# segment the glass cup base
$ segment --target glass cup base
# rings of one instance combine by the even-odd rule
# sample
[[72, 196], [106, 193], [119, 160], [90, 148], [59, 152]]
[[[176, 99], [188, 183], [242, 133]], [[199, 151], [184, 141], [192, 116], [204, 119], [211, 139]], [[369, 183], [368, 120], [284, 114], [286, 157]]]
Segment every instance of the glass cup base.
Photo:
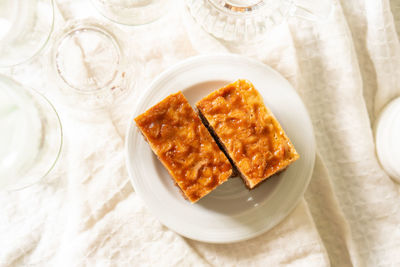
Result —
[[73, 103], [82, 107], [91, 109], [96, 108], [100, 108], [112, 104], [115, 100], [123, 95], [128, 91], [132, 90], [135, 84], [134, 77], [138, 74], [139, 70], [134, 61], [129, 59], [129, 54], [123, 43], [117, 37], [117, 29], [107, 24], [90, 20], [71, 22], [60, 34], [53, 47], [52, 58], [52, 68], [56, 78], [58, 86], [61, 90]]
[[166, 8], [169, 1], [165, 0], [133, 0], [129, 1], [123, 0], [91, 0], [93, 4], [100, 13], [105, 17], [116, 23], [128, 25], [141, 25], [149, 23], [155, 21], [167, 12]]

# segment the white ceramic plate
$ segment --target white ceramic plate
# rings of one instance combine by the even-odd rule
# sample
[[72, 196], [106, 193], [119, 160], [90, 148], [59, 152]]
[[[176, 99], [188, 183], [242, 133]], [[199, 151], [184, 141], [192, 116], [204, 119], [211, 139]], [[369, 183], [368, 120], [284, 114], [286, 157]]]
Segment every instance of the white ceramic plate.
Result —
[[[301, 198], [309, 182], [313, 168], [315, 156], [315, 144], [312, 125], [305, 107], [300, 98], [288, 81], [275, 71], [263, 64], [240, 56], [226, 55], [202, 56], [188, 59], [170, 68], [158, 76], [138, 101], [128, 131], [126, 145], [126, 157], [128, 171], [135, 190], [153, 213], [165, 225], [174, 231], [188, 238], [211, 243], [228, 243], [248, 239], [267, 231], [284, 219], [293, 209]], [[282, 125], [300, 155], [300, 159], [279, 175], [270, 178], [252, 191], [247, 190], [240, 178], [232, 178], [195, 204], [192, 204], [184, 199], [165, 169], [155, 156], [135, 125], [133, 118], [146, 110], [170, 94], [181, 90], [192, 105], [209, 93], [239, 78], [249, 79], [263, 96], [266, 105], [270, 108]]]

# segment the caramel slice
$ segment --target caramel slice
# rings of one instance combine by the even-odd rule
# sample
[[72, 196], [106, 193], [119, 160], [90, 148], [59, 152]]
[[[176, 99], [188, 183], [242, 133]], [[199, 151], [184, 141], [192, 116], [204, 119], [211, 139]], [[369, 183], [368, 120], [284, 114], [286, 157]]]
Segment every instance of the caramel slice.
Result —
[[169, 96], [142, 114], [135, 118], [135, 122], [156, 155], [169, 172], [177, 186], [180, 188], [186, 198], [192, 202], [195, 202], [209, 193], [219, 185], [226, 181], [232, 175], [232, 166], [188, 102], [182, 93], [178, 92]]
[[246, 80], [237, 80], [237, 81], [215, 91], [197, 103], [196, 105], [203, 120], [230, 158], [231, 162], [239, 172], [247, 187], [251, 189], [272, 175], [283, 170], [290, 164], [298, 159], [299, 155], [277, 120], [269, 109], [264, 105], [262, 97], [250, 82]]

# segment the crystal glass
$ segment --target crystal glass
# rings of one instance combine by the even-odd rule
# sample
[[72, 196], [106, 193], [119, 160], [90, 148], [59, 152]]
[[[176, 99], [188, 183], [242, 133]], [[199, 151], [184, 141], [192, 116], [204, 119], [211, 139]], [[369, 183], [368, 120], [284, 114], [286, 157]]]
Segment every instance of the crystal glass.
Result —
[[0, 66], [12, 66], [23, 62], [29, 59], [38, 53], [45, 45], [48, 40], [53, 28], [54, 14], [53, 0], [0, 0]]
[[168, 4], [169, 0], [92, 0], [93, 5], [97, 8], [102, 15], [111, 20], [117, 23], [129, 25], [139, 25], [148, 23], [153, 21], [157, 19], [166, 13], [166, 8]]
[[48, 174], [55, 164], [59, 156], [62, 144], [62, 130], [60, 121], [57, 113], [49, 101], [42, 95], [36, 91], [25, 87], [13, 80], [0, 74], [0, 189], [13, 190], [23, 188], [39, 181]]
[[311, 20], [316, 20], [329, 17], [332, 10], [332, 3], [328, 0], [185, 0], [190, 13], [196, 21], [208, 32], [217, 38], [225, 41], [236, 42], [247, 42], [256, 41], [264, 37], [266, 32], [272, 27], [280, 23], [289, 17], [295, 16]]
[[134, 77], [138, 75], [139, 69], [134, 60], [130, 58], [126, 44], [120, 40], [123, 35], [118, 29], [106, 23], [87, 19], [86, 20], [72, 21], [57, 35], [52, 51], [52, 73], [49, 75], [56, 78], [56, 82], [63, 93], [76, 105], [89, 109], [103, 107], [112, 103], [119, 97], [132, 89], [136, 83]]

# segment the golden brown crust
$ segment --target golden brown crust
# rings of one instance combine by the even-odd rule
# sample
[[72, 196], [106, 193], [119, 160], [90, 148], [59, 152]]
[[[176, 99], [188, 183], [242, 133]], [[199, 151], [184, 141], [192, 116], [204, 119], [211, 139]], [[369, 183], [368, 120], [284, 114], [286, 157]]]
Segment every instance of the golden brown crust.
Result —
[[264, 105], [262, 97], [250, 82], [246, 80], [239, 80], [212, 93], [197, 103], [196, 106], [217, 136], [232, 161], [237, 168], [246, 184], [250, 189], [253, 188], [262, 181], [283, 169], [293, 162], [297, 160], [299, 156], [294, 147], [278, 122], [269, 109]]
[[225, 155], [219, 148], [186, 99], [181, 92], [169, 96], [142, 114], [135, 118], [135, 122], [156, 155], [167, 169], [177, 185], [182, 191], [186, 198], [193, 202], [195, 202], [210, 192], [229, 178], [232, 173], [232, 167]]

